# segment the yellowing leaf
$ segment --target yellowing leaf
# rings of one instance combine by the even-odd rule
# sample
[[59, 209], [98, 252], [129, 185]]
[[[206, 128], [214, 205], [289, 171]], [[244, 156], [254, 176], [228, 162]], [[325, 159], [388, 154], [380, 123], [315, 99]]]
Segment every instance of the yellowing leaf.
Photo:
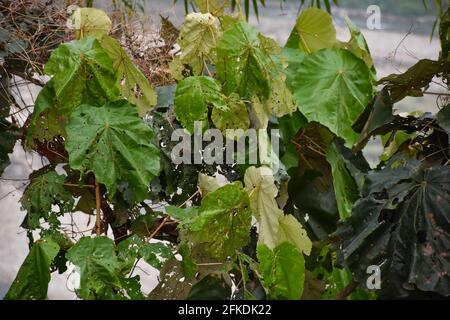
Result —
[[198, 176], [198, 187], [200, 188], [202, 195], [202, 197], [206, 196], [207, 194], [214, 191], [218, 189], [224, 185], [225, 184], [220, 181], [219, 181], [217, 177], [214, 177], [206, 175], [200, 172]]
[[209, 13], [195, 13], [195, 12], [187, 15], [184, 23], [180, 31], [179, 44], [182, 49], [180, 59], [183, 64], [189, 64], [193, 69], [194, 75], [201, 75], [206, 62], [215, 62], [216, 58], [216, 54], [215, 49], [217, 41], [220, 36], [220, 29], [219, 20]]
[[244, 180], [247, 192], [249, 192], [250, 203], [250, 207], [254, 213], [259, 223], [259, 243], [267, 245], [269, 248], [273, 249], [277, 244], [279, 236], [279, 217], [283, 216], [283, 211], [279, 209], [275, 199], [277, 195], [278, 191], [275, 185], [272, 170], [269, 168], [264, 166], [257, 168], [253, 166], [246, 169]]
[[305, 253], [303, 254], [309, 255], [312, 247], [312, 243], [302, 226], [296, 218], [293, 215], [289, 214], [287, 215], [283, 215], [279, 217], [279, 243], [286, 241], [294, 245], [299, 251]]
[[215, 16], [219, 16], [223, 15], [224, 11], [224, 10], [228, 5], [228, 0], [194, 0], [196, 6], [199, 11], [203, 13], [210, 13], [214, 15]]
[[112, 23], [110, 19], [107, 14], [103, 11], [99, 9], [93, 8], [81, 8], [77, 7], [70, 18], [69, 22], [71, 26], [76, 32], [76, 39], [80, 39], [87, 36], [91, 36], [96, 38], [100, 40], [103, 36], [109, 34], [112, 28]]

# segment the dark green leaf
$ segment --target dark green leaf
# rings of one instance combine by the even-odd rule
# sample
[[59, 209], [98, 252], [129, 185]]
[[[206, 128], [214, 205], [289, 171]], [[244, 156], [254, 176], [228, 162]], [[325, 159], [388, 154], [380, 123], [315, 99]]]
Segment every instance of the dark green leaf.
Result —
[[429, 168], [423, 167], [417, 162], [410, 162], [395, 169], [388, 167], [378, 172], [373, 172], [368, 175], [361, 199], [356, 202], [351, 217], [338, 228], [337, 235], [341, 240], [335, 245], [341, 248], [338, 252], [339, 261], [351, 269], [360, 283], [365, 283], [367, 276], [366, 270], [369, 265], [378, 265], [381, 269], [382, 295], [388, 297], [405, 297], [417, 290], [439, 293], [446, 296], [450, 295], [450, 277], [447, 272], [450, 267], [448, 249], [450, 245], [450, 226], [448, 222], [450, 218], [450, 168], [438, 166]]
[[50, 239], [41, 239], [34, 243], [28, 255], [25, 259], [16, 277], [4, 299], [7, 300], [43, 300], [47, 298], [48, 284], [50, 280], [50, 266], [53, 260], [59, 252], [59, 245]]

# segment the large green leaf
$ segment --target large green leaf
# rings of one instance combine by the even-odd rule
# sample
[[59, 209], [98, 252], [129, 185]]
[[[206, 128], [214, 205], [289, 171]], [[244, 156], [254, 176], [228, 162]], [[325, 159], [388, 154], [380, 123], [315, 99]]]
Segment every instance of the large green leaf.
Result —
[[260, 270], [262, 278], [262, 282], [268, 293], [269, 299], [285, 299], [298, 300], [302, 295], [304, 286], [305, 270], [304, 259], [301, 253], [290, 243], [283, 242], [272, 251], [266, 245], [259, 245], [257, 248], [257, 255], [260, 265]]
[[370, 101], [372, 97], [372, 84], [370, 72], [366, 64], [351, 53], [342, 49], [324, 49], [306, 57], [300, 65], [292, 84], [294, 96], [299, 105], [299, 109], [309, 121], [316, 121], [327, 127], [334, 133], [346, 141], [346, 145], [350, 146], [356, 142], [357, 135], [352, 128], [352, 124]]
[[450, 62], [446, 61], [436, 61], [425, 59], [419, 61], [405, 72], [401, 74], [392, 74], [379, 80], [377, 83], [386, 85], [390, 93], [393, 103], [397, 102], [408, 96], [418, 97], [423, 96], [422, 88], [425, 88], [432, 80], [435, 76], [439, 77], [446, 73], [450, 72]]
[[51, 277], [50, 272], [50, 266], [53, 260], [59, 252], [59, 248], [58, 244], [50, 239], [42, 239], [35, 242], [19, 270], [17, 275], [4, 299], [7, 300], [43, 300], [47, 298], [48, 283], [49, 283]]
[[220, 84], [213, 78], [205, 76], [193, 76], [185, 79], [180, 82], [177, 87], [174, 100], [175, 107], [174, 111], [177, 118], [181, 123], [184, 128], [190, 132], [194, 132], [194, 121], [202, 121], [202, 128], [205, 129], [208, 127], [208, 122], [207, 118], [209, 105], [224, 110], [228, 110], [222, 96]]
[[82, 237], [66, 254], [67, 259], [79, 268], [80, 276], [80, 286], [77, 290], [77, 295], [84, 299], [95, 299], [102, 295], [104, 295], [106, 291], [121, 287], [121, 283], [117, 272], [121, 266], [115, 252], [115, 246], [113, 240], [103, 236], [94, 238], [88, 237]]
[[194, 12], [187, 15], [181, 28], [178, 42], [182, 50], [180, 57], [181, 63], [190, 65], [193, 69], [194, 75], [201, 75], [207, 62], [212, 63], [216, 62], [216, 53], [215, 49], [220, 35], [220, 24], [218, 19], [209, 13], [196, 13]]
[[157, 102], [157, 97], [156, 92], [142, 72], [137, 68], [128, 55], [117, 40], [108, 36], [104, 36], [101, 41], [102, 48], [106, 51], [113, 61], [113, 67], [117, 74], [117, 85], [120, 89], [122, 96], [124, 97], [137, 106], [138, 112], [141, 116], [145, 115]]
[[324, 48], [332, 48], [336, 42], [336, 31], [333, 25], [331, 15], [317, 8], [312, 7], [301, 12], [297, 19], [295, 27], [290, 36], [286, 45], [286, 47], [293, 48], [299, 48], [306, 53], [311, 53]]
[[367, 276], [366, 270], [369, 265], [378, 265], [381, 269], [381, 294], [387, 297], [405, 297], [417, 290], [438, 293], [445, 296], [450, 296], [450, 277], [448, 273], [450, 266], [449, 250], [450, 244], [450, 170], [448, 166], [423, 167], [420, 162], [411, 161], [397, 168], [387, 167], [380, 171], [371, 172], [367, 177], [361, 199], [355, 203], [351, 217], [340, 226], [336, 235], [340, 240], [336, 244], [339, 260], [353, 271], [358, 281], [365, 283]]
[[340, 217], [341, 220], [347, 219], [351, 215], [352, 205], [357, 200], [359, 195], [358, 188], [354, 179], [346, 167], [345, 160], [339, 149], [338, 145], [336, 143], [332, 143], [328, 149], [326, 156], [327, 160], [331, 166], [333, 179], [333, 184]]
[[115, 99], [119, 96], [119, 91], [116, 85], [116, 74], [114, 70], [112, 61], [108, 54], [104, 51], [99, 42], [95, 38], [87, 37], [80, 40], [62, 44], [55, 50], [52, 53], [44, 69], [45, 73], [53, 76], [53, 86], [57, 97], [62, 109], [60, 113], [64, 112], [68, 114], [79, 105], [83, 103], [87, 103], [95, 105], [103, 105], [106, 101]]
[[243, 97], [250, 98], [255, 94], [265, 99], [269, 98], [270, 86], [269, 82], [275, 71], [273, 66], [274, 64], [269, 55], [273, 52], [268, 51], [261, 39], [257, 31], [246, 23], [241, 21], [235, 24], [224, 32], [217, 45], [217, 66], [216, 64], [218, 78], [222, 81], [225, 94], [236, 92]]
[[118, 190], [123, 194], [124, 198], [130, 202], [141, 201], [146, 198], [151, 180], [159, 174], [159, 151], [151, 142], [153, 132], [138, 115], [134, 107], [124, 100], [109, 103], [101, 107], [95, 107], [87, 105], [80, 106], [71, 116], [67, 128], [67, 135], [66, 148], [69, 154], [69, 161], [71, 168], [85, 172], [92, 171], [100, 182], [106, 185], [110, 198], [114, 197]]
[[[73, 210], [74, 200], [71, 194], [64, 188], [65, 176], [63, 175], [59, 175], [54, 171], [49, 171], [46, 167], [31, 174], [30, 179], [30, 183], [25, 190], [21, 199], [20, 199], [22, 206], [27, 212], [27, 229], [35, 229], [39, 227], [40, 223], [40, 218], [42, 218], [52, 226], [59, 226], [58, 216]], [[52, 205], [57, 205], [59, 209], [58, 213], [52, 210]]]
[[240, 182], [234, 182], [234, 183], [226, 185], [213, 192], [207, 194], [202, 201], [198, 216], [189, 223], [190, 239], [195, 243], [199, 243], [204, 244], [205, 250], [218, 259], [225, 259], [230, 256], [234, 256], [237, 250], [245, 246], [249, 241], [251, 222], [251, 212], [249, 206], [249, 199]]

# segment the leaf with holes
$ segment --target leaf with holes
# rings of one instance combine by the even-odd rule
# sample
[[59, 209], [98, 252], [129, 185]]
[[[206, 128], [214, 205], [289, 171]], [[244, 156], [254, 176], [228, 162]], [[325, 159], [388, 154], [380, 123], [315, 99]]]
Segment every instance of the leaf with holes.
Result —
[[218, 19], [209, 13], [196, 13], [194, 12], [187, 15], [180, 31], [178, 42], [182, 50], [180, 57], [181, 63], [190, 65], [192, 68], [195, 75], [201, 75], [205, 67], [206, 63], [214, 63], [216, 60], [216, 53], [215, 49], [220, 35], [220, 24]]
[[[59, 175], [54, 171], [48, 171], [48, 168], [44, 168], [31, 174], [30, 179], [30, 183], [25, 190], [21, 199], [22, 206], [27, 212], [27, 228], [32, 230], [38, 228], [40, 225], [40, 219], [42, 218], [52, 226], [57, 228], [60, 224], [57, 217], [71, 211], [74, 204], [74, 200], [71, 194], [64, 188], [65, 176], [63, 175]], [[54, 212], [51, 207], [56, 204], [59, 208], [59, 212]]]
[[69, 163], [72, 168], [86, 173], [92, 171], [99, 182], [105, 184], [110, 198], [114, 197], [117, 191], [121, 192], [123, 196], [128, 202], [133, 203], [144, 200], [148, 194], [148, 190], [150, 183], [159, 172], [159, 151], [151, 142], [153, 132], [138, 115], [134, 107], [128, 102], [124, 100], [109, 103], [101, 107], [95, 107], [87, 105], [82, 105], [71, 115], [67, 128], [67, 137], [66, 146], [69, 156]]
[[113, 67], [117, 74], [117, 85], [120, 89], [122, 96], [137, 106], [139, 115], [144, 116], [157, 102], [157, 97], [156, 92], [142, 72], [134, 64], [120, 44], [117, 40], [108, 36], [104, 36], [101, 41], [101, 44], [104, 50], [106, 51], [113, 61]]
[[264, 100], [268, 98], [270, 91], [270, 80], [276, 73], [276, 69], [270, 55], [273, 52], [268, 52], [265, 43], [259, 35], [257, 31], [246, 23], [241, 21], [235, 24], [224, 32], [217, 45], [217, 75], [223, 84], [225, 94], [237, 93], [242, 97], [251, 98], [254, 93]]

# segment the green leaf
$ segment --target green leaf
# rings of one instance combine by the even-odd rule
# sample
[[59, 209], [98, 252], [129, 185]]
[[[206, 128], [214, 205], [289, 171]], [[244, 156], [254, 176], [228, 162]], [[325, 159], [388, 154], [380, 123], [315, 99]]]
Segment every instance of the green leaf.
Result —
[[50, 272], [50, 266], [53, 260], [59, 252], [59, 247], [57, 243], [50, 239], [42, 239], [35, 242], [20, 268], [18, 273], [9, 290], [4, 298], [6, 300], [43, 300], [47, 298], [48, 283], [49, 283], [51, 277]]
[[81, 104], [86, 103], [97, 105], [102, 105], [107, 101], [116, 99], [119, 95], [119, 91], [116, 85], [116, 74], [113, 68], [112, 60], [104, 50], [96, 39], [91, 37], [87, 37], [80, 40], [61, 44], [57, 49], [53, 51], [44, 69], [45, 74], [53, 76], [53, 85], [56, 96], [61, 106], [60, 113], [68, 114]]
[[35, 140], [41, 142], [48, 141], [52, 141], [55, 136], [66, 137], [65, 127], [69, 113], [69, 111], [63, 108], [57, 98], [54, 87], [54, 81], [53, 79], [46, 83], [46, 84], [39, 93], [36, 99], [34, 109], [31, 120], [26, 132], [26, 142], [28, 146], [35, 146]]
[[334, 133], [345, 140], [346, 145], [350, 146], [356, 142], [357, 136], [351, 126], [372, 98], [372, 85], [370, 72], [365, 63], [346, 50], [338, 49], [325, 49], [306, 57], [300, 65], [296, 76], [292, 84], [294, 96], [299, 105], [299, 109], [309, 121], [315, 121], [327, 127]]
[[283, 215], [278, 217], [279, 223], [279, 238], [278, 243], [280, 244], [284, 242], [287, 242], [295, 246], [298, 251], [303, 253], [306, 255], [310, 255], [312, 247], [312, 243], [307, 234], [307, 233], [297, 219], [293, 215], [289, 214], [285, 215]]
[[117, 254], [118, 260], [120, 264], [120, 271], [124, 274], [129, 273], [132, 269], [138, 256], [138, 252], [140, 249], [143, 243], [142, 239], [137, 235], [131, 235], [131, 236], [121, 241], [117, 246]]
[[109, 34], [112, 29], [112, 23], [107, 14], [103, 11], [99, 9], [93, 8], [81, 8], [77, 7], [69, 19], [72, 29], [76, 30], [76, 38], [79, 39], [89, 36], [93, 37], [100, 40], [103, 36]]
[[297, 19], [295, 27], [290, 36], [286, 45], [286, 47], [295, 48], [299, 48], [304, 52], [308, 54], [325, 48], [332, 48], [336, 42], [336, 31], [333, 25], [331, 15], [324, 11], [317, 8], [309, 8], [301, 12]]
[[[40, 219], [42, 218], [52, 226], [55, 227], [60, 226], [57, 217], [71, 211], [74, 205], [74, 200], [71, 194], [64, 188], [65, 176], [63, 175], [59, 175], [54, 171], [48, 171], [48, 168], [44, 168], [31, 174], [30, 179], [30, 183], [25, 190], [21, 199], [20, 199], [22, 206], [27, 212], [27, 228], [31, 230], [38, 228], [40, 225]], [[52, 211], [53, 204], [59, 206], [59, 212]]]
[[124, 100], [109, 103], [101, 107], [95, 107], [87, 105], [80, 106], [71, 116], [67, 128], [67, 137], [66, 146], [69, 156], [70, 168], [85, 172], [93, 171], [98, 181], [106, 185], [110, 198], [113, 198], [119, 190], [128, 202], [139, 202], [146, 198], [150, 182], [159, 172], [159, 150], [150, 142], [153, 134], [151, 129], [139, 117], [134, 107]]
[[350, 217], [353, 203], [358, 199], [359, 195], [358, 188], [353, 178], [347, 168], [343, 157], [336, 143], [332, 143], [327, 151], [326, 157], [332, 169], [333, 182], [340, 219], [344, 220]]
[[232, 292], [231, 288], [223, 279], [211, 274], [209, 274], [202, 279], [192, 287], [186, 300], [230, 300]]
[[216, 177], [209, 176], [200, 172], [199, 171], [198, 180], [198, 187], [200, 188], [202, 196], [204, 197], [205, 196], [209, 193], [214, 191], [218, 189], [224, 185], [219, 181], [220, 180]]
[[241, 129], [246, 130], [249, 128], [250, 122], [249, 117], [245, 103], [241, 100], [238, 94], [234, 93], [225, 99], [227, 107], [225, 110], [216, 108], [213, 109], [212, 113], [211, 118], [215, 126], [225, 134], [227, 129]]
[[450, 261], [448, 257], [450, 226], [448, 222], [450, 218], [450, 168], [446, 166], [423, 167], [419, 161], [409, 161], [405, 165], [395, 168], [387, 167], [380, 171], [371, 172], [367, 177], [361, 199], [356, 202], [353, 208], [352, 216], [339, 227], [336, 235], [339, 240], [334, 246], [341, 248], [337, 251], [340, 264], [344, 263], [355, 274], [356, 280], [362, 283], [367, 279], [366, 268], [370, 265], [378, 265], [381, 269], [381, 296], [386, 297], [405, 297], [417, 290], [438, 293], [445, 296], [450, 295], [450, 277], [447, 273], [450, 267]]
[[208, 12], [214, 15], [215, 16], [219, 16], [223, 15], [224, 11], [224, 10], [228, 5], [228, 0], [194, 0], [195, 5], [198, 10], [203, 13], [208, 13]]
[[251, 212], [249, 207], [249, 199], [240, 182], [234, 182], [234, 183], [226, 185], [205, 196], [202, 201], [198, 216], [193, 221], [189, 223], [190, 239], [195, 243], [200, 243], [205, 245], [205, 250], [218, 259], [225, 259], [230, 256], [234, 256], [237, 250], [247, 245], [249, 241], [251, 222]]
[[302, 62], [307, 55], [298, 48], [294, 48], [284, 47], [282, 50], [281, 56], [285, 58], [287, 62], [287, 66], [284, 70], [286, 77], [286, 82], [290, 90], [292, 90], [292, 83]]
[[259, 245], [257, 248], [257, 255], [260, 265], [260, 270], [262, 278], [262, 282], [267, 291], [268, 295], [270, 299], [283, 299], [298, 300], [302, 296], [304, 284], [305, 272], [304, 257], [291, 243], [283, 242], [272, 251], [266, 245]]
[[84, 299], [95, 299], [106, 290], [110, 288], [121, 288], [121, 283], [117, 272], [121, 266], [115, 252], [115, 246], [113, 240], [103, 236], [94, 238], [86, 237], [82, 237], [66, 254], [67, 259], [79, 268], [80, 276], [80, 288], [76, 290], [78, 296]]
[[122, 96], [124, 97], [137, 106], [139, 115], [144, 116], [157, 102], [157, 97], [156, 92], [142, 72], [136, 67], [125, 51], [117, 40], [108, 36], [106, 36], [101, 39], [101, 44], [103, 48], [108, 54], [113, 61], [113, 67], [117, 74], [117, 85], [120, 89]]
[[267, 52], [267, 49], [264, 47], [258, 32], [253, 28], [241, 20], [224, 32], [217, 45], [217, 75], [223, 84], [225, 94], [237, 93], [242, 97], [250, 99], [255, 94], [264, 99], [269, 98], [270, 88], [270, 80], [274, 73], [273, 62], [269, 55], [273, 52]]
[[180, 57], [181, 63], [190, 65], [193, 69], [194, 75], [201, 75], [207, 62], [215, 63], [216, 59], [216, 53], [215, 49], [220, 35], [220, 24], [218, 19], [209, 13], [196, 13], [194, 12], [187, 15], [181, 28], [178, 42], [182, 50]]
[[220, 85], [215, 79], [205, 76], [193, 76], [185, 79], [180, 82], [177, 87], [174, 100], [175, 107], [174, 111], [177, 118], [185, 129], [191, 133], [194, 133], [194, 121], [202, 121], [203, 129], [208, 128], [207, 114], [208, 116], [208, 107], [213, 106], [220, 109], [226, 110], [226, 105], [223, 98]]

